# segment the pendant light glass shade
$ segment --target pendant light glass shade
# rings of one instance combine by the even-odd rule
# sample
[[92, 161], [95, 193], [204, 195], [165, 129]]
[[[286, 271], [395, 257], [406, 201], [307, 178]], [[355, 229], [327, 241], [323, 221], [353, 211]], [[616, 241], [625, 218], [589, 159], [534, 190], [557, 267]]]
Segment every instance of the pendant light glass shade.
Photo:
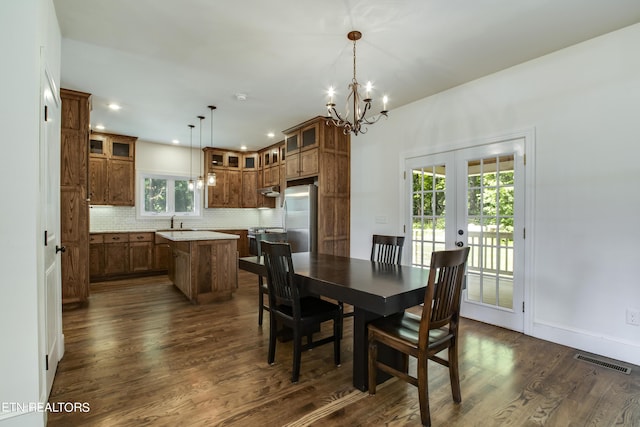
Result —
[[[207, 174], [207, 186], [216, 186], [216, 176], [215, 172], [211, 171]], [[207, 107], [210, 109], [211, 113], [211, 131], [210, 135], [211, 139], [211, 144], [209, 145], [213, 148], [214, 147], [213, 142], [213, 111], [218, 107], [211, 105]]]

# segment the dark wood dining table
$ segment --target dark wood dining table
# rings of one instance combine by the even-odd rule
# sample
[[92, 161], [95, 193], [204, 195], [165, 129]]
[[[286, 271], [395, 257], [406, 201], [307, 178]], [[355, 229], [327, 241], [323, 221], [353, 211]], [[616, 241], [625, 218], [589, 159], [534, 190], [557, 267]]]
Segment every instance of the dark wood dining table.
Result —
[[[326, 297], [354, 306], [353, 341], [353, 385], [364, 392], [368, 388], [367, 345], [367, 324], [374, 319], [400, 312], [423, 302], [429, 270], [424, 268], [377, 263], [369, 260], [306, 252], [291, 254], [296, 276], [300, 281], [303, 292]], [[253, 256], [239, 259], [239, 268], [257, 274], [266, 276], [266, 268], [259, 257]], [[381, 351], [379, 357], [394, 361], [396, 365], [402, 362], [400, 357], [394, 353]], [[378, 383], [387, 377], [382, 373], [378, 378]]]

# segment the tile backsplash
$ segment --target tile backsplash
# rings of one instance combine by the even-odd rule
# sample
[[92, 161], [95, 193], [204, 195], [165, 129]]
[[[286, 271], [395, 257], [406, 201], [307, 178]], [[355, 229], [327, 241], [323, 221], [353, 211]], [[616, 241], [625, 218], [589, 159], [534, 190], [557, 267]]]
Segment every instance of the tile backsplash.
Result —
[[[180, 228], [181, 223], [183, 228], [214, 229], [243, 229], [254, 226], [277, 227], [282, 226], [282, 209], [258, 209], [248, 208], [246, 209], [204, 209], [202, 218], [184, 218], [176, 217], [174, 221], [174, 228]], [[154, 219], [141, 219], [136, 216], [136, 207], [105, 206], [90, 206], [90, 232], [151, 230], [166, 229], [170, 227], [170, 218]]]

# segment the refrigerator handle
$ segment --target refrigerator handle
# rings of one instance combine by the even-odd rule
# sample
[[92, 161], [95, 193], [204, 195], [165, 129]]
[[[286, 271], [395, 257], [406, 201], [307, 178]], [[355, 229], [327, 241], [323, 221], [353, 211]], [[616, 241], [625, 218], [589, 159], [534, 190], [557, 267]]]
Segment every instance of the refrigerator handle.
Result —
[[286, 203], [286, 198], [283, 197], [282, 208], [283, 208], [282, 217], [282, 226], [283, 230], [287, 231], [286, 224], [286, 212], [287, 208]]

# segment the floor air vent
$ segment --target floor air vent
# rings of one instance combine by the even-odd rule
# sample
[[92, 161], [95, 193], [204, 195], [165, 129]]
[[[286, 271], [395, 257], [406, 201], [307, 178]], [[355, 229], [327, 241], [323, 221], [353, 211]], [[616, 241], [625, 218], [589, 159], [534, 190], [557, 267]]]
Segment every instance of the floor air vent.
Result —
[[626, 374], [630, 374], [631, 368], [617, 364], [606, 361], [602, 359], [596, 358], [590, 356], [586, 356], [578, 353], [579, 354], [575, 354], [574, 359], [584, 361], [596, 365], [609, 369], [614, 370]]

